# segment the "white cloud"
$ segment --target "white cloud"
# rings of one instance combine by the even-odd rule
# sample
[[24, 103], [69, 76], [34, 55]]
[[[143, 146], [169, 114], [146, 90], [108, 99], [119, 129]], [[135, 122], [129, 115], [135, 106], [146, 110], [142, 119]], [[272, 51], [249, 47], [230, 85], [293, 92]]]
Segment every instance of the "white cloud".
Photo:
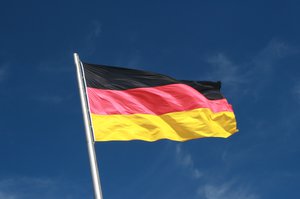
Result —
[[100, 36], [102, 32], [102, 26], [100, 22], [95, 20], [91, 22], [90, 29], [84, 40], [84, 45], [86, 53], [92, 54], [95, 50], [97, 45], [97, 40]]
[[[69, 198], [71, 199], [87, 198], [91, 197], [91, 194], [85, 194], [83, 189], [79, 189], [80, 186], [68, 181], [60, 179], [49, 178], [43, 177], [13, 177], [9, 178], [0, 180], [0, 199], [41, 199], [39, 198], [47, 199], [54, 199], [52, 198], [61, 199], [65, 199]], [[83, 196], [86, 195], [86, 197]]]
[[116, 58], [112, 64], [118, 66], [127, 67], [131, 66], [129, 67], [137, 69], [145, 70], [144, 66], [143, 68], [142, 58], [141, 54], [139, 50], [134, 50], [131, 52], [125, 52], [127, 53], [122, 52], [121, 54], [117, 55], [116, 54]]
[[198, 179], [202, 177], [203, 175], [203, 174], [199, 169], [194, 166], [194, 161], [191, 154], [186, 151], [183, 151], [181, 144], [177, 144], [176, 147], [176, 157], [177, 163], [183, 167], [183, 168], [188, 170], [188, 171], [191, 175], [193, 178]]
[[266, 47], [261, 50], [253, 59], [253, 65], [259, 70], [264, 70], [262, 71], [274, 69], [276, 66], [276, 62], [281, 59], [290, 54], [297, 52], [297, 51], [286, 43], [284, 42], [273, 39], [266, 46]]
[[10, 194], [4, 193], [0, 191], [0, 199], [17, 199], [17, 198], [14, 194]]
[[[20, 177], [18, 178], [9, 178], [0, 180], [0, 199], [22, 199], [27, 197], [29, 193], [26, 193], [28, 190], [29, 192], [35, 189], [39, 190], [44, 187], [44, 188], [48, 188], [51, 182], [50, 183], [49, 179], [37, 178]], [[25, 189], [29, 188], [29, 190]], [[35, 193], [31, 193], [32, 194], [34, 194]]]
[[235, 64], [226, 56], [222, 53], [218, 53], [218, 54], [208, 57], [207, 62], [213, 66], [213, 70], [214, 72], [209, 76], [213, 76], [213, 78], [220, 80], [225, 83], [233, 85], [235, 85], [239, 83], [242, 83], [244, 80], [241, 75], [239, 69], [239, 67]]
[[4, 80], [7, 76], [8, 74], [8, 69], [7, 71], [8, 67], [8, 64], [2, 64], [4, 65], [0, 66], [0, 82]]
[[94, 31], [93, 30], [93, 35], [96, 37], [100, 36], [100, 35], [102, 31], [102, 26], [100, 22], [98, 21], [93, 21]]
[[208, 57], [206, 61], [212, 66], [212, 71], [214, 72], [209, 73], [207, 78], [205, 79], [209, 79], [221, 81], [223, 86], [225, 86], [225, 89], [228, 88], [227, 91], [231, 93], [234, 93], [239, 90], [239, 89], [243, 84], [247, 83], [247, 73], [241, 73], [241, 66], [240, 66], [236, 64], [228, 57], [224, 54], [222, 53], [218, 53], [218, 54]]
[[[299, 53], [297, 49], [291, 46], [284, 42], [273, 39], [266, 46], [256, 53], [253, 57], [246, 61], [236, 64], [234, 60], [231, 59], [223, 53], [219, 53], [207, 57], [206, 60], [212, 67], [212, 72], [208, 74], [208, 79], [221, 80], [231, 93], [232, 92], [239, 91], [242, 87], [244, 93], [250, 93], [254, 96], [252, 97], [259, 96], [258, 93], [262, 91], [270, 82], [272, 82], [273, 75], [277, 68], [280, 66], [279, 61], [287, 56]], [[255, 83], [255, 90], [252, 85]], [[247, 88], [252, 89], [247, 91]]]
[[297, 101], [298, 99], [300, 104], [300, 83], [299, 83], [293, 88], [292, 93], [294, 96], [295, 94]]
[[2, 179], [0, 182], [0, 187], [9, 187], [13, 186], [17, 184], [29, 184], [31, 185], [36, 184], [40, 186], [48, 185], [52, 183], [52, 181], [50, 179], [46, 178], [37, 178], [33, 177], [29, 178], [30, 177], [18, 177], [16, 178], [12, 178]]
[[129, 60], [128, 61], [127, 66], [136, 67], [134, 68], [141, 67], [140, 64], [141, 57], [139, 53], [137, 52], [134, 53], [136, 54], [131, 55]]
[[[244, 182], [240, 180], [239, 181], [230, 179], [226, 179], [225, 180], [223, 176], [219, 176], [214, 173], [213, 175], [208, 173], [201, 172], [199, 168], [195, 164], [192, 156], [188, 151], [184, 151], [181, 144], [176, 144], [176, 157], [178, 164], [182, 166], [188, 173], [193, 174], [190, 176], [194, 179], [197, 179], [199, 183], [198, 188], [196, 192], [197, 197], [203, 199], [258, 199], [260, 198], [258, 194], [252, 192], [250, 187]], [[217, 178], [219, 183], [211, 183], [216, 181]]]
[[0, 68], [0, 81], [3, 80], [6, 74], [6, 70], [4, 68]]
[[206, 184], [198, 189], [198, 192], [199, 198], [208, 199], [257, 199], [261, 198], [256, 194], [250, 192], [248, 187], [242, 187], [240, 184], [231, 182], [227, 182], [219, 185], [213, 184]]

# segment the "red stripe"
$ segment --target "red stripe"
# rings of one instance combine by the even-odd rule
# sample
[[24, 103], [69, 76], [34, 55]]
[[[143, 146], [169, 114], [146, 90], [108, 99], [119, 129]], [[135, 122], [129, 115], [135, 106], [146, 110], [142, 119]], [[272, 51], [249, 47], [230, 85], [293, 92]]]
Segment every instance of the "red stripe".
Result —
[[188, 85], [182, 84], [168, 84], [170, 85], [142, 88], [137, 88], [125, 90], [107, 90], [87, 87], [87, 90], [91, 112], [91, 113], [100, 115], [119, 114], [153, 114], [158, 115], [173, 112], [184, 111], [199, 108], [210, 108], [214, 113], [226, 111], [232, 112], [233, 111], [231, 106], [226, 99], [216, 100], [209, 100], [200, 93]]

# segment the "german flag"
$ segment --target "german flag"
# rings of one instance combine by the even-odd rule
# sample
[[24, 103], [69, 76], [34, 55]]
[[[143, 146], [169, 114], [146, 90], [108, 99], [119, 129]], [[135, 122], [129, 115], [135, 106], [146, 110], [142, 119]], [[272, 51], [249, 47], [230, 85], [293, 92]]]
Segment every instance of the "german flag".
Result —
[[231, 106], [220, 92], [221, 82], [216, 82], [179, 80], [160, 74], [144, 71], [118, 67], [83, 63], [84, 74], [86, 82], [86, 87], [95, 141], [130, 140], [134, 140], [155, 141], [161, 139], [168, 139], [176, 141], [183, 141], [205, 137], [228, 137], [237, 131], [235, 116]]

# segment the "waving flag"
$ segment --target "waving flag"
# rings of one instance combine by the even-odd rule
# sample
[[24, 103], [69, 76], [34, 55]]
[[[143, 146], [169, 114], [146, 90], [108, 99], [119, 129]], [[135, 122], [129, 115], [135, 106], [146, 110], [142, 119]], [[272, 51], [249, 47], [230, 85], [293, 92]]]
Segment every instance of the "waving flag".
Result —
[[128, 140], [134, 140], [155, 141], [161, 139], [168, 139], [178, 141], [183, 141], [205, 137], [221, 137], [225, 138], [231, 135], [237, 131], [235, 116], [232, 107], [223, 96], [220, 92], [221, 82], [193, 81], [179, 80], [160, 74], [145, 71], [116, 67], [83, 63], [84, 74], [86, 82], [86, 89], [95, 141]]

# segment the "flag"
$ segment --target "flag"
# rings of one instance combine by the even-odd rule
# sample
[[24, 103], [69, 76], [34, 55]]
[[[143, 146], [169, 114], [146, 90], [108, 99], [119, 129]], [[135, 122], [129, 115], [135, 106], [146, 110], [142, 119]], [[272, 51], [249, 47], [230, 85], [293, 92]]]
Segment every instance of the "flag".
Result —
[[198, 138], [209, 137], [220, 137], [224, 138], [228, 137], [237, 131], [235, 116], [232, 107], [223, 96], [220, 92], [221, 82], [177, 80], [165, 75], [139, 70], [110, 66], [82, 63], [91, 120], [95, 141], [130, 140], [134, 140], [155, 141], [161, 139], [168, 139], [176, 141], [184, 141]]

